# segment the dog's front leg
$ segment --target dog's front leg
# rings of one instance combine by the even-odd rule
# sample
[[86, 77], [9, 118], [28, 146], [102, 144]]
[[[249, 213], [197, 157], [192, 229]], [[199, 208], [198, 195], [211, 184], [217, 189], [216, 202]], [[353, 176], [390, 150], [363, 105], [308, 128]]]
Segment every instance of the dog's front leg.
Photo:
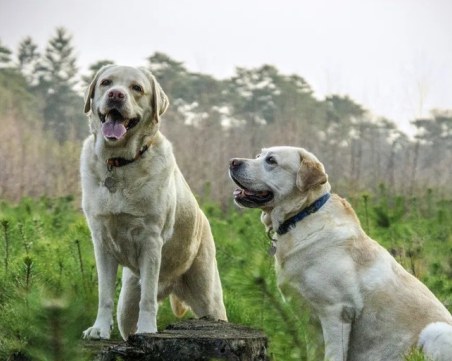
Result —
[[157, 325], [156, 320], [158, 308], [158, 302], [157, 298], [158, 292], [158, 284], [161, 262], [161, 252], [163, 243], [160, 236], [152, 239], [150, 243], [148, 243], [143, 246], [139, 261], [141, 288], [141, 294], [139, 306], [139, 313], [137, 327], [137, 333], [153, 333], [157, 332]]
[[99, 244], [100, 242], [95, 242], [95, 254], [98, 277], [98, 298], [99, 296], [97, 317], [93, 326], [84, 331], [83, 336], [87, 339], [109, 339], [113, 322], [114, 294], [118, 263], [114, 257], [109, 253]]
[[352, 320], [354, 317], [354, 310], [350, 307], [342, 305], [335, 305], [330, 307], [320, 315], [320, 319], [322, 328], [325, 346], [325, 361], [347, 361], [348, 350], [349, 346], [349, 340], [352, 324]]

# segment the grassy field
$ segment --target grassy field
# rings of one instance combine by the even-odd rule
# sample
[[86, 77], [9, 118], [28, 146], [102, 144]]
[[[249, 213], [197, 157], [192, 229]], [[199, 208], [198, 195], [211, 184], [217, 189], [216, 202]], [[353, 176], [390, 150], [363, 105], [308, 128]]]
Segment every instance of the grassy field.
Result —
[[[0, 203], [0, 360], [24, 356], [34, 360], [83, 360], [81, 333], [94, 321], [97, 304], [97, 280], [90, 236], [83, 216], [71, 197], [56, 199], [24, 199], [18, 204]], [[241, 211], [231, 205], [229, 210], [223, 212], [217, 204], [203, 203], [203, 207], [211, 223], [217, 246], [217, 257], [223, 284], [226, 305], [230, 321], [249, 325], [264, 330], [270, 339], [270, 351], [273, 361], [307, 360], [317, 361], [322, 359], [323, 345], [318, 324], [309, 309], [296, 300], [283, 300], [276, 288], [273, 261], [267, 254], [268, 240], [259, 221], [259, 212], [251, 210]], [[443, 200], [430, 190], [416, 198], [390, 197], [382, 186], [376, 195], [363, 194], [349, 199], [357, 211], [365, 230], [375, 239], [387, 247], [406, 268], [427, 284], [447, 307], [452, 311], [452, 200]], [[160, 329], [176, 320], [170, 310], [169, 304], [167, 300], [161, 305], [158, 321]], [[408, 360], [419, 361], [423, 358], [415, 350]], [[115, 328], [113, 338], [120, 338]]]

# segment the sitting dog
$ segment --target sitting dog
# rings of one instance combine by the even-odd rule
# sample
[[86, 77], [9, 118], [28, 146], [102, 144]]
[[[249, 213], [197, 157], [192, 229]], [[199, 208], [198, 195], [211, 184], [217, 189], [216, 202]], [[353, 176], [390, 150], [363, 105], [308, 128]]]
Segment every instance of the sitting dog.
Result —
[[145, 69], [111, 65], [102, 68], [97, 74], [89, 87], [85, 101], [85, 112], [89, 114], [91, 135], [84, 142], [81, 157], [82, 204], [93, 239], [98, 277], [99, 302], [97, 316], [93, 326], [83, 332], [86, 339], [109, 339], [113, 320], [112, 316], [117, 269], [119, 264], [123, 266], [122, 284], [117, 311], [117, 317], [120, 333], [124, 339], [135, 333], [152, 333], [157, 331], [156, 318], [159, 300], [169, 295], [173, 311], [180, 316], [190, 307], [197, 316], [210, 316], [216, 319], [227, 320], [215, 255], [215, 247], [209, 224], [179, 169], [174, 158], [171, 143], [159, 132], [160, 118], [168, 106], [168, 99], [153, 75]]
[[256, 159], [235, 158], [230, 161], [230, 177], [240, 188], [234, 192], [234, 199], [239, 206], [262, 209], [261, 220], [267, 230], [275, 232], [273, 251], [275, 256], [278, 285], [283, 293], [293, 290], [307, 300], [320, 319], [325, 345], [325, 361], [391, 361], [402, 360], [412, 347], [418, 345], [433, 360], [452, 361], [452, 316], [436, 297], [420, 281], [410, 274], [382, 247], [364, 232], [354, 211], [348, 202], [335, 194], [330, 194], [330, 186], [324, 167], [314, 155], [304, 149], [284, 146], [264, 149]]

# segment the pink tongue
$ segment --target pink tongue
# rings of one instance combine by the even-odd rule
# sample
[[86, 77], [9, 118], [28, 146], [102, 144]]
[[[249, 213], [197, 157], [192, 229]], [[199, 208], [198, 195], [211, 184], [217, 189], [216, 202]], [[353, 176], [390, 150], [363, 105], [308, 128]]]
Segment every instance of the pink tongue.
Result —
[[123, 137], [127, 130], [126, 129], [122, 122], [120, 122], [110, 119], [107, 120], [107, 121], [103, 123], [102, 128], [103, 135], [108, 138], [112, 138], [119, 139]]

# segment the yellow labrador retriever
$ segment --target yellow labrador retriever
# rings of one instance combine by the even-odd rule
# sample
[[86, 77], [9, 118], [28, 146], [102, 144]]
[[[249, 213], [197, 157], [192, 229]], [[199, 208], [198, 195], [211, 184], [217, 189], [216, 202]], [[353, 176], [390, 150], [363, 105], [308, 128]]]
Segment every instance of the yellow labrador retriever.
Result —
[[168, 99], [152, 74], [143, 68], [135, 68], [123, 66], [105, 66], [97, 73], [88, 90], [85, 101], [85, 112], [89, 115], [91, 135], [85, 140], [81, 155], [82, 206], [91, 231], [97, 267], [99, 300], [97, 316], [93, 326], [84, 331], [84, 337], [91, 339], [109, 339], [113, 320], [114, 294], [118, 265], [123, 265], [122, 284], [117, 310], [117, 319], [121, 335], [125, 339], [132, 333], [153, 333], [157, 331], [156, 318], [159, 300], [169, 295], [173, 310], [179, 317], [190, 307], [197, 316], [209, 316], [226, 321], [226, 315], [215, 255], [215, 247], [209, 224], [188, 186], [176, 163], [170, 142], [159, 132], [160, 117], [168, 107]]
[[330, 194], [330, 186], [324, 167], [314, 155], [302, 148], [286, 147], [265, 148], [256, 159], [235, 158], [230, 161], [230, 176], [239, 187], [234, 193], [235, 202], [240, 206], [263, 209], [261, 220], [269, 231], [275, 231], [274, 250], [278, 283], [283, 293], [293, 290], [307, 300], [320, 319], [325, 343], [325, 361], [389, 361], [402, 360], [412, 346], [419, 345], [432, 360], [452, 361], [452, 316], [436, 297], [420, 281], [404, 270], [386, 250], [365, 234], [355, 213], [347, 201], [334, 194]]

